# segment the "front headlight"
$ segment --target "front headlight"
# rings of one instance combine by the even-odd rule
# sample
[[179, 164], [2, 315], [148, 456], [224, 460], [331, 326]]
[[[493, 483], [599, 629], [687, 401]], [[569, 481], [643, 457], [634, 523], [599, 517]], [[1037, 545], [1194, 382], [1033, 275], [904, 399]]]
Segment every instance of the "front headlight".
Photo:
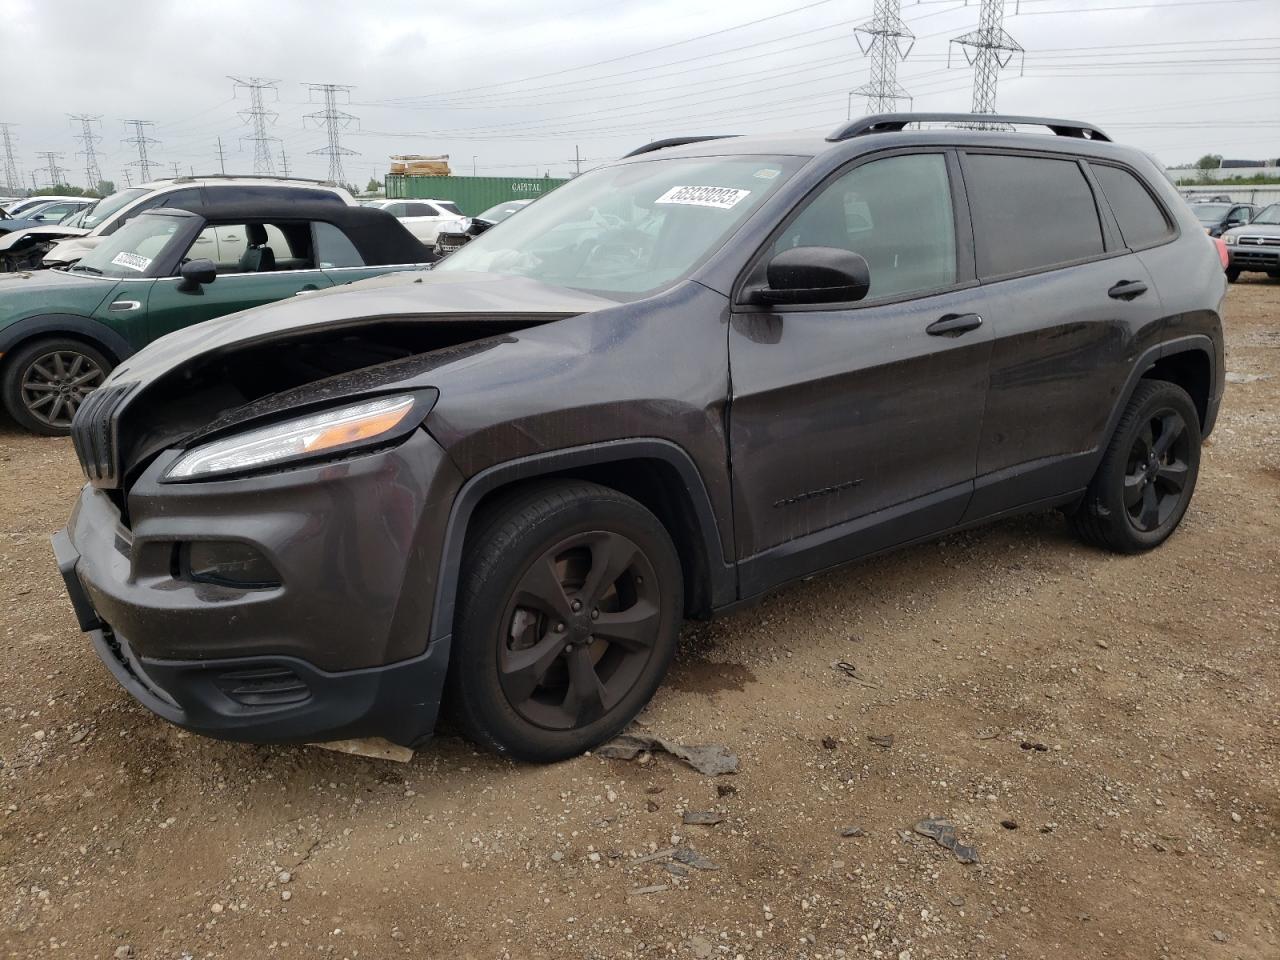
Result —
[[164, 475], [165, 480], [192, 479], [221, 473], [236, 472], [293, 461], [326, 452], [338, 452], [387, 439], [394, 433], [403, 433], [402, 423], [416, 404], [413, 395], [399, 395], [353, 404], [235, 435], [194, 448], [179, 458]]
[[1223, 238], [1225, 244], [1230, 245], [1234, 245], [1236, 242], [1236, 236], [1228, 233]]

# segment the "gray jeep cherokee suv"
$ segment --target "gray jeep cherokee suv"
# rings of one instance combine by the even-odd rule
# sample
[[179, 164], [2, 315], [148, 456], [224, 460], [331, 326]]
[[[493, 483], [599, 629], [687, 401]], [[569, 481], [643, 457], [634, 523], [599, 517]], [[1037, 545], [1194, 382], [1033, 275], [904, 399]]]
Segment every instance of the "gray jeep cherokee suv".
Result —
[[[1087, 542], [1125, 553], [1156, 547], [1177, 528], [1195, 487], [1202, 438], [1213, 428], [1224, 380], [1220, 311], [1227, 284], [1215, 249], [1153, 161], [1086, 124], [1033, 118], [907, 114], [866, 117], [820, 137], [725, 137], [657, 142], [568, 183], [425, 272], [396, 274], [235, 314], [162, 338], [124, 362], [76, 413], [73, 441], [89, 481], [54, 548], [81, 625], [118, 681], [158, 715], [201, 733], [256, 742], [378, 735], [411, 745], [431, 734], [441, 701], [477, 743], [524, 759], [556, 760], [598, 744], [620, 730], [655, 692], [673, 655], [681, 622], [747, 603], [775, 586], [872, 554], [1022, 511], [1059, 507]], [[1055, 136], [950, 127], [905, 129], [922, 121], [1045, 125]]]

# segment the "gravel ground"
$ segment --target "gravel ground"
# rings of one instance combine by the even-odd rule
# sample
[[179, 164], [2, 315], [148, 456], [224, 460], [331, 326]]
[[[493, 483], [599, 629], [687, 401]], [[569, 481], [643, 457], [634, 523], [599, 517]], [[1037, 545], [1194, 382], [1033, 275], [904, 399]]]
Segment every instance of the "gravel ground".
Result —
[[[922, 958], [1280, 958], [1280, 538], [1280, 283], [1249, 279], [1232, 287], [1228, 307], [1228, 394], [1188, 518], [1171, 542], [1149, 556], [1120, 558], [1076, 545], [1057, 514], [1024, 518], [901, 552], [793, 587], [738, 615], [689, 628], [671, 679], [642, 717], [640, 732], [730, 747], [742, 760], [737, 776], [705, 777], [665, 755], [630, 762], [589, 756], [543, 769], [501, 761], [442, 736], [406, 765], [298, 748], [229, 745], [186, 734], [151, 716], [119, 690], [78, 633], [53, 564], [47, 537], [64, 522], [80, 479], [69, 443], [0, 430], [0, 629], [10, 660], [0, 679], [0, 957], [281, 958], [841, 957]], [[911, 828], [925, 817], [948, 817], [979, 859], [969, 864]], [[684, 811], [718, 813], [720, 823], [685, 825]]]

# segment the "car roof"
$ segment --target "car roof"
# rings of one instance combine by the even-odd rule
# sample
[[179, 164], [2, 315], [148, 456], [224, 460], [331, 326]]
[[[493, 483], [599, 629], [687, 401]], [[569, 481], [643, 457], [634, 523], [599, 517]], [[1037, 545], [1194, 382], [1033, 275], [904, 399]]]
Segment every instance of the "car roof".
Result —
[[201, 217], [207, 221], [228, 223], [298, 221], [316, 221], [329, 223], [341, 229], [357, 248], [366, 264], [370, 266], [424, 262], [429, 258], [427, 249], [393, 216], [380, 209], [363, 206], [351, 206], [323, 201], [280, 201], [277, 205], [267, 199], [253, 202], [206, 204], [185, 209], [162, 207], [142, 212], [137, 216]]
[[348, 193], [342, 185], [329, 181], [310, 179], [244, 175], [224, 175], [212, 174], [158, 179], [138, 185], [144, 189], [155, 190], [170, 186], [196, 184], [207, 185], [220, 184], [243, 185], [263, 185], [284, 187], [311, 188], [319, 187]]

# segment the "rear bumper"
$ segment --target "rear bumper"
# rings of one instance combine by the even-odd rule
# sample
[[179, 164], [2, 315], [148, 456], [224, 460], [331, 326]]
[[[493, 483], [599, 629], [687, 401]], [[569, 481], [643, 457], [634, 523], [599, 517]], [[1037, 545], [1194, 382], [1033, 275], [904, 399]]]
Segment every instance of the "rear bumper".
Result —
[[[427, 642], [443, 533], [458, 476], [429, 435], [419, 432], [397, 447], [348, 460], [235, 481], [167, 485], [157, 480], [170, 458], [162, 454], [129, 492], [127, 522], [105, 491], [85, 487], [67, 528], [53, 537], [54, 552], [80, 626], [115, 679], [148, 709], [173, 723], [209, 736], [255, 742], [294, 742], [380, 736], [407, 746], [427, 738], [434, 726], [447, 672], [449, 637]], [[270, 561], [281, 582], [267, 586], [240, 588], [194, 581], [179, 560], [184, 544], [204, 539], [249, 544]]]

